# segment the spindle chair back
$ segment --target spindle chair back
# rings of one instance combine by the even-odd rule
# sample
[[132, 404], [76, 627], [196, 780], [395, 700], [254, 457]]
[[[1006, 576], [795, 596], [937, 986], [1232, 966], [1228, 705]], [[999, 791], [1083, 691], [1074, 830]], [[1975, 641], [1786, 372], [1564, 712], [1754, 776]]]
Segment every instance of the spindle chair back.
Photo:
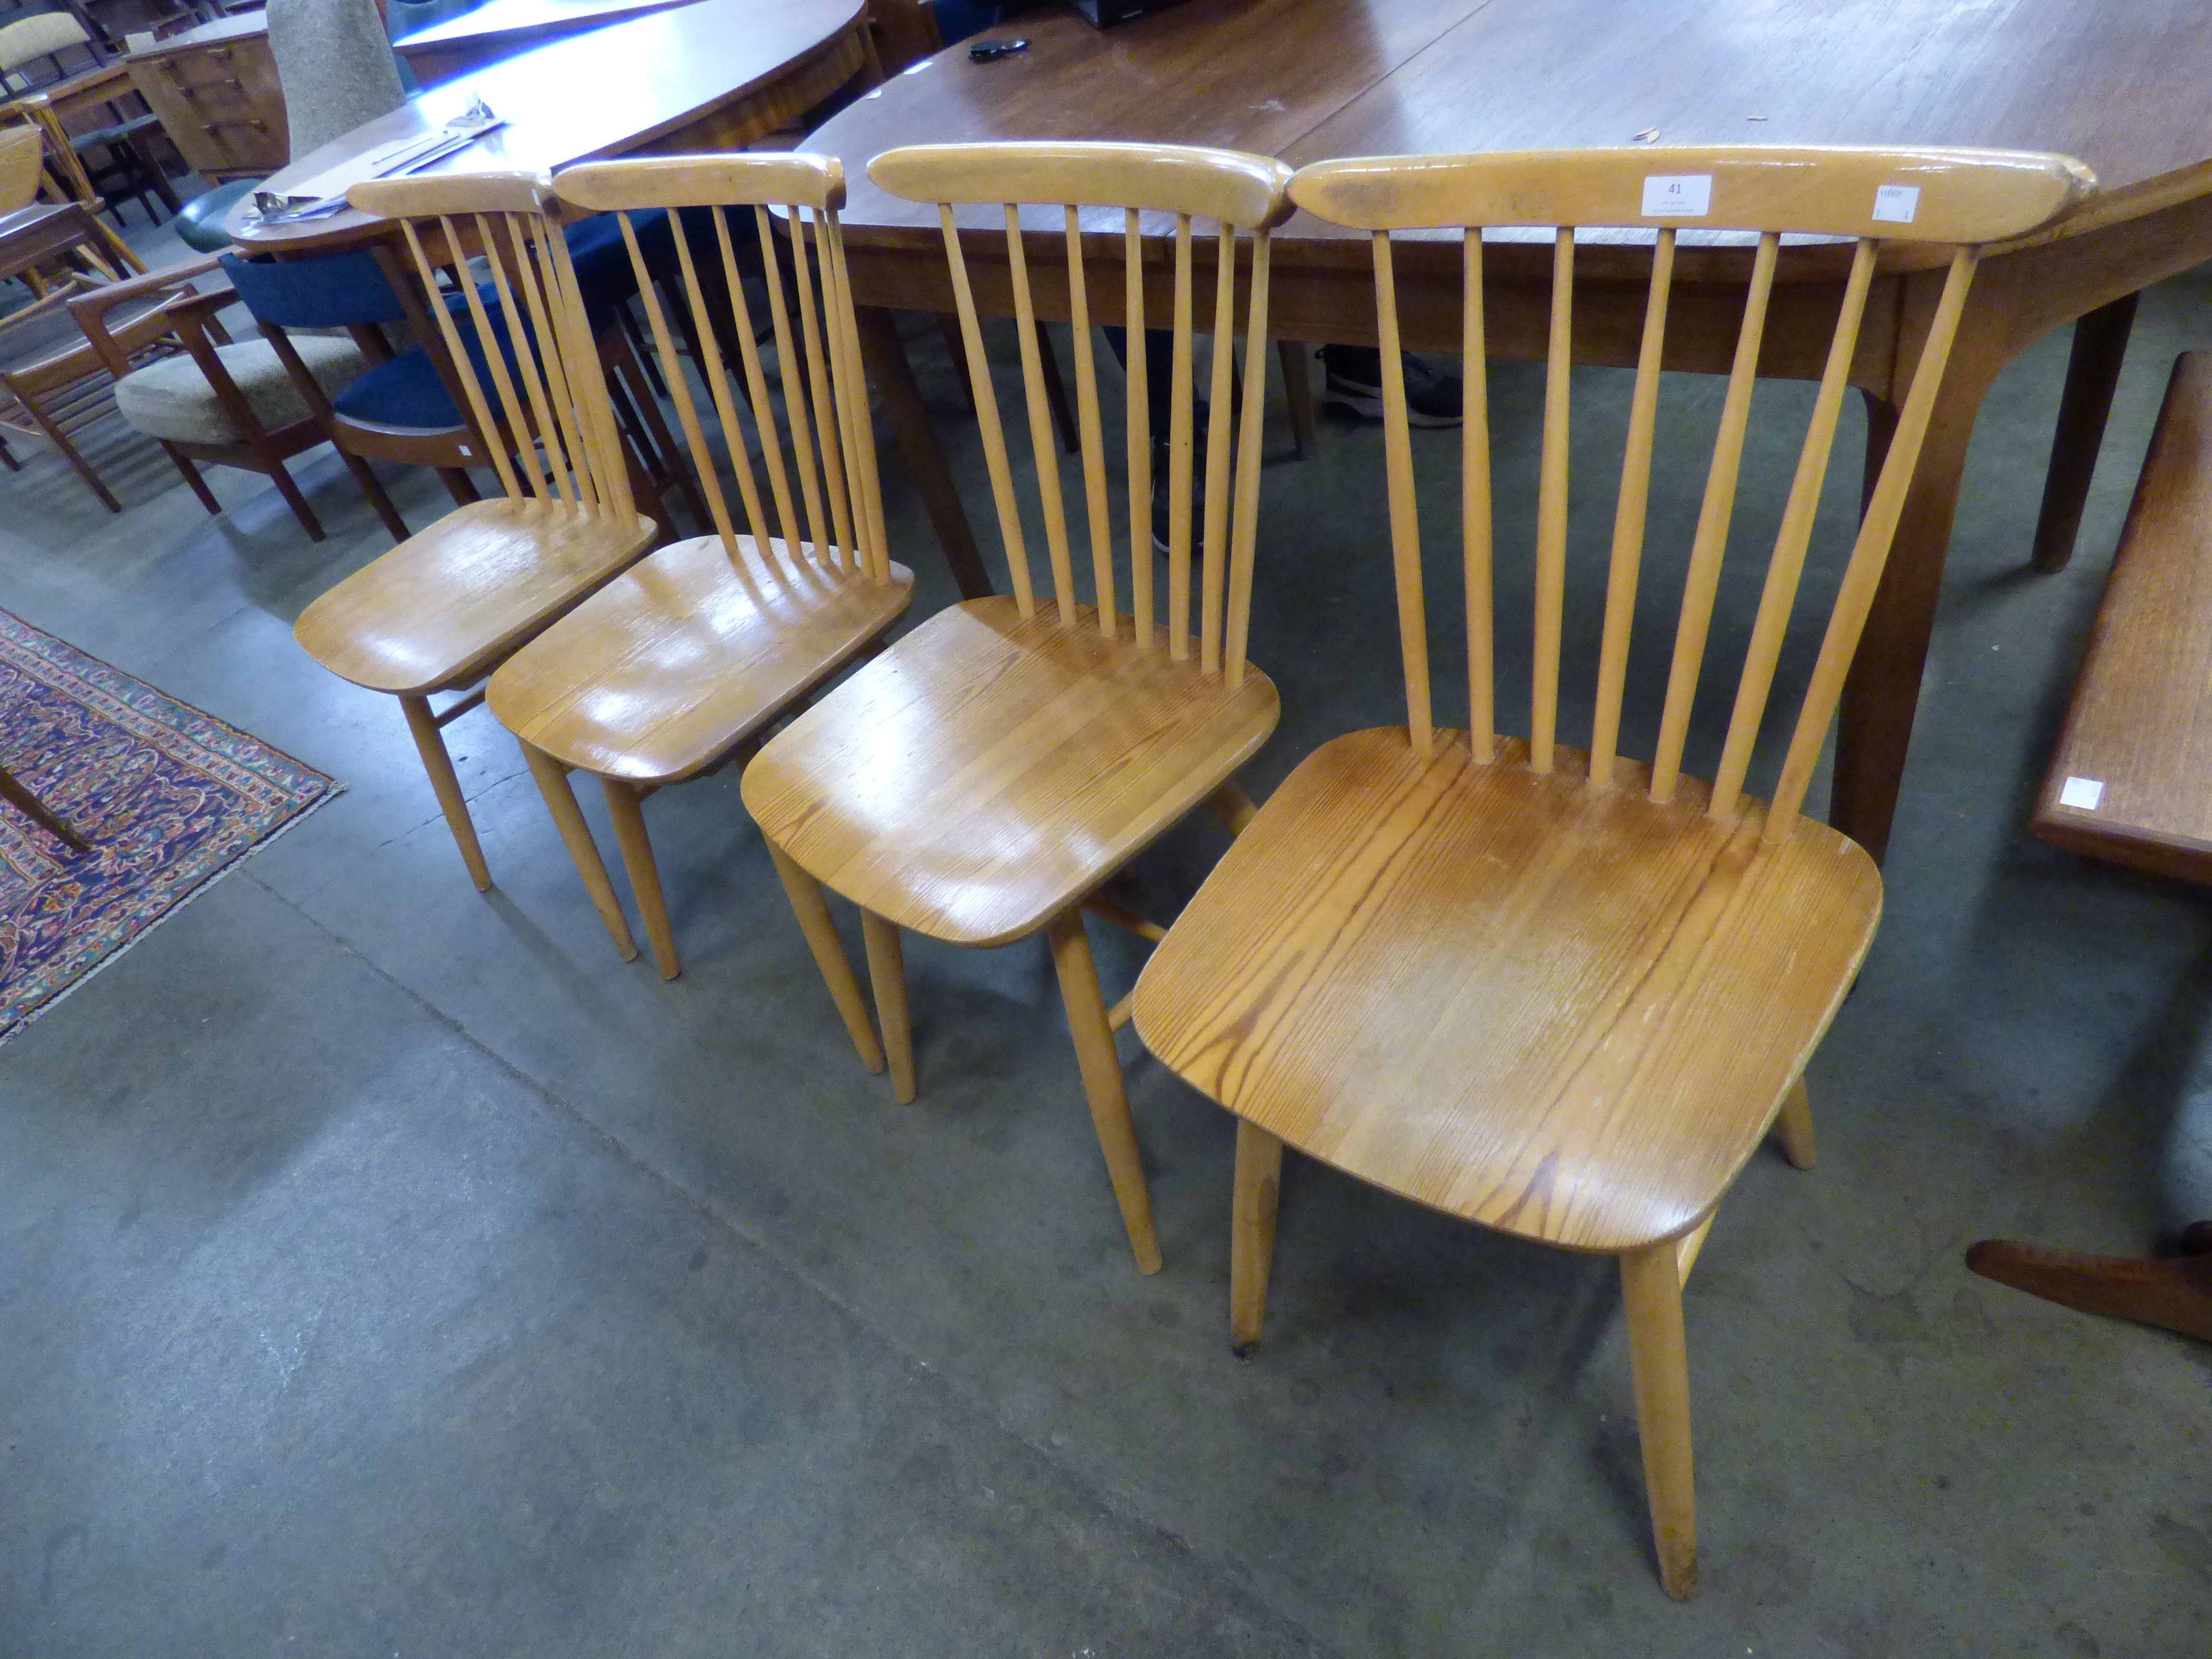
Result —
[[[837, 222], [845, 182], [837, 160], [799, 153], [646, 158], [586, 164], [562, 173], [555, 191], [568, 207], [614, 216], [643, 301], [648, 333], [703, 495], [712, 534], [666, 545], [596, 594], [499, 670], [489, 687], [491, 709], [517, 736], [619, 953], [635, 956], [626, 922], [567, 779], [574, 769], [599, 775], [657, 962], [665, 976], [678, 970], [672, 930], [641, 809], [645, 796], [749, 750], [769, 725], [878, 637], [908, 606], [913, 578], [889, 558], [872, 428]], [[642, 247], [635, 216], [664, 212], [673, 240], [678, 295], [664, 304]], [[883, 1063], [856, 992], [843, 1005], [863, 1058]], [[765, 277], [761, 302], [749, 292], [748, 270]]]
[[[1139, 651], [1163, 646], [1176, 662], [1196, 652], [1203, 672], [1239, 684], [1244, 673], [1266, 375], [1269, 232], [1287, 211], [1283, 164], [1232, 153], [1143, 144], [933, 145], [890, 150], [870, 163], [870, 179], [891, 194], [937, 207], [995, 507], [1017, 606], [1024, 619], [1037, 614], [1039, 594], [957, 210], [980, 204], [1000, 217], [1019, 348], [1023, 398], [1045, 541], [1046, 600], [1065, 628], [1078, 626], [1080, 598], [1036, 322], [1024, 205], [1057, 210], [1060, 222], [1042, 234], [1060, 238], [1072, 318], [1083, 502], [1094, 612], [1084, 620], [1109, 641], [1123, 637], [1126, 593], [1127, 635]], [[1146, 351], [1146, 215], [1172, 221], [1169, 476], [1170, 522], [1164, 617], [1156, 591], [1150, 516], [1153, 440]], [[1116, 582], [1111, 496], [1092, 325], [1116, 322], [1129, 332], [1125, 387], [1127, 587]], [[1212, 221], [1212, 333], [1201, 544], [1192, 548], [1199, 222]], [[1121, 289], [1121, 307], [1092, 310], [1085, 243], [1111, 245], [1115, 232], [1098, 226], [1119, 212], [1118, 243], [1101, 275]], [[1240, 259], [1247, 270], [1247, 374], [1240, 416], [1232, 416], [1233, 351]]]
[[[744, 799], [779, 855], [804, 919], [826, 884], [860, 906], [886, 1054], [898, 1098], [915, 1092], [899, 930], [970, 945], [1001, 945], [1043, 931], [1050, 940], [1090, 1104], [1131, 1244], [1142, 1271], [1160, 1261], [1112, 1033], [1127, 1016], [1103, 1000], [1082, 913], [1161, 936], [1098, 890], [1126, 861], [1201, 803], [1237, 828], [1251, 810], [1233, 775], [1273, 731], [1279, 710], [1273, 687], [1247, 659], [1266, 369], [1269, 231], [1288, 214], [1281, 163], [1229, 152], [1130, 144], [1025, 143], [927, 146], [887, 151], [869, 164], [878, 186], [937, 209], [1012, 595], [969, 601], [930, 618], [764, 746], [744, 775]], [[1029, 441], [1035, 464], [1034, 518], [1025, 515], [975, 297], [982, 280], [1010, 287]], [[1080, 500], [1070, 512], [1036, 327], [1038, 286], [1065, 282], [1073, 328]], [[1171, 336], [1166, 468], [1173, 520], [1164, 592], [1154, 576], [1151, 508], [1153, 447], [1143, 331], [1165, 314]], [[1093, 325], [1127, 327], [1126, 508], [1117, 533]], [[1201, 528], [1194, 548], [1196, 328], [1209, 313], [1213, 334]], [[1236, 411], [1232, 353], [1241, 317], [1247, 345], [1241, 411]]]
[[[1486, 1226], [1620, 1260], [1651, 1512], [1665, 1588], [1680, 1597], [1695, 1586], [1694, 1524], [1680, 1289], [1727, 1186], [1771, 1127], [1801, 1167], [1814, 1156], [1803, 1068], [1863, 960], [1881, 908], [1880, 876], [1863, 849], [1802, 815], [1805, 795], [1893, 539], [1983, 245], [2032, 231], [2084, 187], [2086, 171], [2059, 157], [2013, 153], [1734, 148], [1390, 158], [1317, 163], [1291, 182], [1298, 206], [1371, 238], [1385, 404], [1384, 461], [1407, 724], [1337, 738], [1300, 764], [1221, 862], [1147, 965], [1134, 1000], [1139, 1035], [1164, 1062], [1241, 1117], [1233, 1210], [1231, 1338], [1244, 1352], [1260, 1335], [1284, 1142], [1389, 1189]], [[1669, 303], [1685, 228], [1748, 234], [1749, 284], [1678, 609], [1655, 752], [1647, 769], [1620, 753], [1631, 637], [1643, 570]], [[1845, 243], [1812, 254], [1843, 267], [1836, 324], [1748, 636], [1713, 783], [1682, 771], [1746, 449], [1753, 385], [1788, 233]], [[1588, 756], [1559, 738], [1568, 549], [1569, 422], [1578, 229], [1614, 239], [1623, 228], [1652, 234], [1652, 266], [1607, 573]], [[1744, 782], [1777, 678], [1879, 262], [1887, 255], [1944, 270], [1903, 411], [1827, 612], [1771, 804], [1747, 798]], [[1400, 351], [1393, 233], [1457, 235], [1462, 250], [1466, 413], [1458, 464], [1470, 716], [1465, 733], [1435, 724], [1419, 507]], [[1530, 732], [1524, 740], [1497, 731], [1492, 456], [1486, 397], [1486, 228], [1551, 240], [1550, 334], [1536, 500]]]
[[[541, 175], [515, 173], [386, 179], [354, 186], [352, 204], [397, 222], [407, 263], [395, 271], [404, 295], [419, 279], [423, 301], [415, 319], [459, 407], [468, 410], [503, 495], [464, 505], [320, 596], [301, 614], [295, 635], [325, 667], [363, 687], [398, 696], [474, 884], [486, 890], [490, 878], [441, 735], [443, 726], [483, 702], [481, 689], [434, 714], [429, 695], [473, 687], [513, 653], [641, 556], [652, 543], [657, 526], [635, 509], [631, 482], [566, 242], [550, 215], [550, 185]], [[468, 267], [481, 254], [488, 274], [480, 283]]]
[[[1567, 557], [1570, 409], [1577, 228], [1635, 227], [1656, 234], [1607, 572], [1588, 775], [1599, 787], [1614, 785], [1630, 641], [1645, 544], [1661, 369], [1680, 227], [1755, 234], [1749, 285], [1683, 588], [1648, 793], [1659, 803], [1674, 798], [1705, 656], [1784, 234], [1845, 239], [1850, 249], [1838, 316], [1765, 577], [1708, 808], [1716, 817], [1735, 817], [1804, 568], [1877, 264], [1887, 245], [1941, 248], [1947, 276], [1921, 348], [1920, 369], [1865, 509], [1790, 739], [1764, 836], [1778, 842], [1796, 823], [1904, 505], [1982, 244], [2043, 221], [2079, 186], [2079, 167], [2056, 157], [2021, 153], [1756, 149], [1744, 147], [1340, 161], [1304, 169], [1292, 196], [1316, 216], [1370, 234], [1383, 364], [1387, 478], [1410, 741], [1425, 756], [1434, 742], [1420, 547], [1393, 275], [1392, 232], [1455, 230], [1462, 237], [1467, 418], [1462, 430], [1462, 524], [1472, 752], [1480, 763], [1495, 757], [1491, 446], [1486, 399], [1483, 228], [1541, 228], [1553, 233], [1553, 278], [1535, 544], [1533, 672], [1528, 763], [1540, 774], [1555, 767]], [[1686, 188], [1704, 210], [1690, 216], [1674, 206]]]

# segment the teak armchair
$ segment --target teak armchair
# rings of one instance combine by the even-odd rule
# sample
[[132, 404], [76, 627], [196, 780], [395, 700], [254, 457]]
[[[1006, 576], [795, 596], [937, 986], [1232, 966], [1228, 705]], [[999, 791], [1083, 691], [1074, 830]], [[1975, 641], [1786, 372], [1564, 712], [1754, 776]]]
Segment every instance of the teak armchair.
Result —
[[471, 282], [459, 284], [470, 337], [494, 343], [472, 355], [451, 307], [429, 308], [477, 428], [511, 440], [485, 446], [504, 495], [463, 506], [319, 597], [300, 615], [295, 635], [319, 663], [356, 684], [398, 696], [470, 876], [481, 891], [490, 876], [442, 737], [442, 726], [483, 700], [481, 690], [434, 713], [432, 695], [469, 690], [519, 648], [643, 554], [657, 527], [635, 510], [623, 450], [603, 399], [578, 395], [578, 381], [597, 378], [598, 367], [566, 243], [545, 214], [550, 188], [537, 174], [487, 173], [384, 180], [355, 186], [354, 204], [397, 221], [426, 292], [438, 292], [437, 270], [479, 252], [490, 270], [490, 300]]
[[[821, 904], [817, 881], [861, 906], [871, 976], [896, 1097], [911, 1100], [915, 1086], [899, 930], [979, 947], [1048, 933], [1094, 1121], [1139, 1268], [1156, 1272], [1160, 1255], [1112, 1032], [1127, 1017], [1105, 1006], [1084, 927], [1085, 908], [1128, 925], [1135, 919], [1097, 896], [1108, 878], [1190, 811], [1210, 799], [1233, 829], [1250, 810], [1232, 775], [1273, 730], [1279, 711], [1274, 686], [1246, 661], [1266, 368], [1268, 230], [1287, 215], [1281, 164], [1227, 152], [1139, 145], [1049, 143], [927, 147], [891, 150], [870, 163], [871, 179], [896, 195], [938, 205], [1014, 595], [969, 601], [939, 614], [902, 638], [764, 746], [743, 778], [745, 803], [779, 854], [802, 918]], [[1156, 599], [1149, 511], [1151, 450], [1143, 351], [1132, 351], [1127, 399], [1129, 586], [1119, 585], [1083, 240], [1084, 217], [1115, 254], [1096, 274], [1134, 334], [1146, 325], [1142, 215], [1164, 216], [1174, 228], [1170, 487], [1176, 514], [1164, 621]], [[984, 231], [1008, 258], [1050, 586], [1037, 592], [954, 204], [989, 204]], [[1050, 204], [1034, 222], [1062, 243], [1072, 301], [1083, 497], [1093, 604], [1080, 603], [1032, 308], [1021, 204]], [[1218, 222], [1202, 558], [1193, 570], [1194, 218]], [[1232, 468], [1230, 379], [1238, 294], [1248, 295], [1246, 383]], [[817, 948], [834, 989], [843, 959]]]
[[[845, 198], [842, 163], [803, 153], [666, 158], [585, 164], [562, 173], [555, 189], [564, 203], [617, 217], [656, 348], [715, 533], [664, 546], [607, 585], [501, 668], [489, 684], [489, 707], [517, 737], [603, 919], [625, 960], [636, 951], [566, 775], [578, 769], [599, 776], [659, 971], [673, 978], [679, 963], [641, 804], [654, 790], [702, 775], [750, 745], [781, 714], [861, 651], [907, 609], [914, 580], [887, 556], [869, 408], [836, 216]], [[634, 214], [705, 207], [714, 231], [695, 249], [684, 214], [666, 213], [682, 278], [681, 339], [690, 342], [711, 407], [702, 411], [644, 258]], [[750, 210], [744, 230], [757, 236], [782, 399], [778, 418], [726, 210]], [[872, 1070], [884, 1063], [848, 968], [831, 974], [856, 1045]], [[817, 948], [843, 957], [817, 902], [802, 913]], [[744, 526], [735, 523], [717, 463], [731, 470]], [[580, 392], [604, 398], [604, 379], [577, 376]], [[724, 341], [735, 342], [740, 363], [726, 363]]]
[[[267, 475], [309, 538], [320, 541], [325, 532], [286, 466], [286, 461], [327, 441], [316, 401], [302, 395], [290, 368], [296, 362], [323, 398], [340, 392], [368, 369], [370, 362], [354, 340], [325, 337], [232, 341], [216, 317], [238, 300], [227, 285], [200, 292], [197, 285], [226, 261], [204, 255], [186, 264], [100, 287], [69, 302], [69, 310], [114, 380], [112, 392], [116, 408], [133, 428], [159, 442], [210, 516], [223, 511], [195, 465], [202, 460]], [[152, 323], [140, 317], [112, 331], [108, 319], [118, 308], [164, 298], [158, 323], [168, 336], [156, 362], [146, 349]], [[363, 463], [349, 454], [343, 459], [373, 506], [390, 521], [393, 514], [381, 487]]]
[[[1244, 1354], [1261, 1334], [1283, 1145], [1462, 1219], [1620, 1262], [1648, 1494], [1664, 1588], [1679, 1598], [1695, 1589], [1695, 1528], [1681, 1290], [1723, 1194], [1771, 1127], [1800, 1168], [1814, 1152], [1802, 1072], [1872, 940], [1882, 890], [1869, 857], [1800, 811], [1893, 535], [1976, 262], [1975, 245], [2024, 233], [2054, 215], [2087, 180], [2076, 163], [2011, 153], [1687, 149], [1352, 161], [1308, 167], [1290, 186], [1298, 206], [1371, 237], [1386, 399], [1385, 459], [1408, 724], [1337, 738], [1297, 767], [1218, 866], [1146, 966], [1133, 997], [1138, 1032], [1161, 1060], [1239, 1117], [1232, 1230], [1231, 1341]], [[1618, 754], [1678, 227], [1758, 232], [1747, 299], [1675, 625], [1656, 755], [1648, 767]], [[1843, 280], [1839, 317], [1741, 666], [1715, 780], [1708, 785], [1680, 770], [1735, 499], [1757, 363], [1784, 229], [1851, 240], [1824, 253]], [[1638, 227], [1657, 234], [1608, 569], [1590, 749], [1567, 748], [1558, 732], [1567, 538], [1569, 394], [1577, 226]], [[1743, 793], [1799, 586], [1877, 258], [1898, 243], [1902, 256], [1949, 262], [1916, 379], [1834, 598], [1770, 805]], [[1484, 395], [1484, 226], [1551, 231], [1551, 342], [1537, 503], [1530, 736], [1502, 737], [1493, 724], [1491, 462]], [[1417, 507], [1398, 341], [1392, 231], [1463, 231], [1466, 401], [1461, 505], [1471, 724], [1456, 732], [1433, 724]]]

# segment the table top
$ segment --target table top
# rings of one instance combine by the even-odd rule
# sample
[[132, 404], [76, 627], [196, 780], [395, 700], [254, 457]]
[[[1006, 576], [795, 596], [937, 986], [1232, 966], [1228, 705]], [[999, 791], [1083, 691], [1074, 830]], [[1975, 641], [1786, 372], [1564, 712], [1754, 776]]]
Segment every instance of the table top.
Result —
[[[465, 111], [479, 96], [509, 125], [425, 173], [543, 170], [642, 149], [778, 77], [787, 66], [857, 25], [866, 0], [696, 0], [696, 3], [554, 42], [427, 90], [403, 107], [296, 160], [269, 181], [269, 189], [287, 191], [368, 150], [434, 127]], [[298, 225], [264, 228], [246, 222], [251, 202], [240, 202], [225, 225], [235, 241], [246, 247], [298, 246], [354, 240], [372, 216], [350, 211]]]
[[[2212, 39], [2200, 0], [1192, 0], [1102, 33], [1070, 13], [1043, 12], [1018, 21], [1028, 52], [978, 65], [956, 46], [854, 104], [808, 141], [846, 161], [851, 192], [844, 222], [856, 233], [934, 227], [933, 210], [890, 198], [866, 182], [866, 159], [898, 143], [1018, 138], [1117, 139], [1217, 145], [1279, 157], [1294, 165], [1338, 156], [1627, 144], [1656, 128], [1654, 148], [1708, 143], [1957, 145], [2045, 149], [2075, 155], [2096, 171], [2101, 188], [2074, 218], [2125, 216], [2212, 190]], [[1277, 243], [1329, 234], [1303, 214], [1277, 233]]]
[[151, 59], [181, 50], [220, 44], [247, 36], [266, 34], [266, 12], [256, 11], [222, 17], [162, 38], [142, 51], [127, 54], [127, 59]]
[[394, 50], [404, 57], [414, 50], [500, 38], [523, 40], [542, 34], [561, 34], [614, 23], [638, 15], [694, 3], [696, 0], [491, 0], [477, 9], [414, 32], [393, 41]]

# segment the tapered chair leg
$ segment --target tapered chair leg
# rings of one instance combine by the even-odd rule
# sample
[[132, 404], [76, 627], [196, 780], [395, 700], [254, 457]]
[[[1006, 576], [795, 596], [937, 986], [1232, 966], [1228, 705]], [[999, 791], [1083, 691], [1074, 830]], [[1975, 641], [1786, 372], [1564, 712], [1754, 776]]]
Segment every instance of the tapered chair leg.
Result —
[[862, 915], [865, 945], [882, 1037], [896, 1098], [902, 1104], [915, 1099], [916, 1085], [901, 939], [896, 924], [865, 908]]
[[1232, 1352], [1239, 1358], [1248, 1358], [1261, 1335], [1276, 1225], [1283, 1142], [1249, 1121], [1238, 1121], [1232, 1207], [1231, 1311]]
[[489, 890], [491, 881], [470, 813], [439, 726], [425, 696], [402, 696], [399, 699], [412, 735], [451, 831], [477, 890]]
[[1696, 1592], [1695, 1503], [1686, 1357], [1678, 1246], [1671, 1240], [1621, 1255], [1620, 1259], [1648, 1500], [1662, 1584], [1674, 1599], [1686, 1600]]
[[1778, 1115], [1775, 1128], [1788, 1161], [1798, 1170], [1809, 1170], [1814, 1166], [1816, 1153], [1811, 1107], [1806, 1085], [1801, 1077], [1785, 1097]]
[[1091, 1112], [1139, 1272], [1148, 1274], [1159, 1271], [1161, 1259], [1135, 1132], [1111, 1028], [1079, 908], [1071, 908], [1048, 924], [1048, 932]]
[[862, 1062], [870, 1073], [883, 1073], [886, 1062], [854, 972], [830, 917], [819, 883], [778, 847], [769, 842], [769, 851], [811, 951]]
[[524, 741], [520, 744], [553, 819], [620, 957], [625, 962], [635, 960], [638, 952], [593, 837], [578, 805], [565, 768], [551, 756]]
[[628, 873], [661, 975], [666, 980], [678, 976], [679, 967], [660, 881], [641, 812], [642, 795], [636, 787], [615, 778], [600, 779]]
[[341, 449], [338, 453], [386, 529], [398, 541], [405, 541], [410, 534], [405, 523], [381, 483], [362, 457]]
[[272, 461], [270, 476], [275, 487], [311, 539], [319, 542], [325, 539], [325, 532], [313, 509], [281, 461]]
[[220, 501], [215, 497], [193, 460], [171, 444], [165, 441], [161, 445], [201, 503], [210, 515], [219, 516], [222, 511]]

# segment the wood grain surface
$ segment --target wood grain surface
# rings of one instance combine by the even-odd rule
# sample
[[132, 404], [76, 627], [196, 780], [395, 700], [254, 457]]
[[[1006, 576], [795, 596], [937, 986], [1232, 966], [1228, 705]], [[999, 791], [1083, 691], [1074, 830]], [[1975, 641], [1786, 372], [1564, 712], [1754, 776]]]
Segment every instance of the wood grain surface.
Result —
[[371, 690], [410, 696], [470, 684], [637, 558], [653, 539], [653, 521], [635, 514], [617, 516], [558, 501], [501, 499], [460, 507], [322, 594], [301, 614], [295, 632], [303, 647], [331, 672]]
[[597, 30], [647, 14], [696, 2], [693, 0], [490, 0], [471, 11], [453, 16], [394, 40], [393, 51], [413, 69], [421, 83], [428, 86], [501, 61], [547, 42]]
[[1096, 887], [1130, 856], [1204, 800], [1273, 731], [1279, 708], [1273, 684], [1255, 669], [1233, 690], [1194, 659], [1131, 648], [1126, 617], [1119, 641], [1104, 637], [1089, 605], [1070, 627], [1050, 608], [1024, 620], [1010, 598], [965, 603], [929, 618], [768, 743], [744, 775], [744, 800], [769, 840], [826, 885], [894, 924], [953, 942], [986, 946], [1026, 936]]
[[[554, 169], [578, 161], [640, 151], [734, 149], [793, 118], [859, 73], [865, 64], [865, 0], [697, 0], [697, 3], [647, 15], [586, 35], [559, 40], [430, 88], [402, 108], [301, 157], [270, 179], [270, 189], [287, 191], [366, 151], [434, 129], [482, 99], [509, 125], [428, 170], [430, 174]], [[381, 232], [380, 221], [354, 211], [292, 226], [265, 228], [248, 219], [242, 202], [225, 226], [241, 246], [320, 249], [358, 241]]]
[[780, 538], [765, 548], [746, 535], [732, 557], [716, 537], [696, 538], [662, 548], [622, 574], [510, 659], [491, 679], [488, 701], [498, 720], [520, 738], [570, 767], [639, 782], [676, 782], [716, 763], [904, 611], [912, 594], [912, 574], [898, 565], [885, 584], [826, 568], [809, 548], [796, 559]]
[[[1697, 144], [1967, 146], [2047, 150], [2078, 156], [2102, 181], [2099, 212], [2136, 213], [2212, 186], [2212, 119], [2200, 90], [2212, 72], [2212, 33], [2192, 0], [2140, 0], [2121, 8], [2087, 0], [2014, 0], [2002, 6], [1869, 0], [1194, 0], [1102, 33], [1070, 14], [1024, 18], [1028, 52], [981, 65], [951, 52], [857, 103], [822, 128], [811, 143], [843, 157], [856, 180], [870, 155], [902, 143], [1053, 137], [1188, 143], [1246, 150], [1299, 165], [1334, 157], [1621, 145], [1656, 131], [1651, 153]], [[857, 185], [847, 218], [856, 241], [873, 228], [928, 227], [913, 207]], [[1278, 258], [1295, 264], [1299, 242], [1341, 237], [1301, 215], [1278, 234]]]
[[[2212, 883], [2212, 354], [2192, 351], [2178, 358], [2061, 737], [2034, 812], [2037, 836], [2072, 850], [2183, 879]], [[2070, 779], [2100, 787], [2094, 807], [2066, 804], [2060, 798]]]
[[1299, 766], [1237, 841], [1149, 962], [1135, 991], [1134, 1021], [1146, 1044], [1177, 1073], [1260, 1128], [1338, 1168], [1458, 1217], [1581, 1251], [1626, 1251], [1689, 1231], [1710, 1211], [1767, 1129], [1847, 988], [1879, 917], [1881, 884], [1869, 858], [1838, 833], [1808, 823], [1780, 845], [1763, 842], [1758, 809], [1732, 824], [1707, 817], [1705, 786], [1686, 777], [1671, 804], [1645, 797], [1646, 769], [1624, 762], [1620, 787], [1592, 788], [1581, 752], [1564, 750], [1552, 775], [1530, 771], [1527, 744], [1506, 738], [1492, 765], [1474, 763], [1463, 733], [1443, 733], [1426, 761], [1397, 727], [1356, 732], [1327, 744]]

